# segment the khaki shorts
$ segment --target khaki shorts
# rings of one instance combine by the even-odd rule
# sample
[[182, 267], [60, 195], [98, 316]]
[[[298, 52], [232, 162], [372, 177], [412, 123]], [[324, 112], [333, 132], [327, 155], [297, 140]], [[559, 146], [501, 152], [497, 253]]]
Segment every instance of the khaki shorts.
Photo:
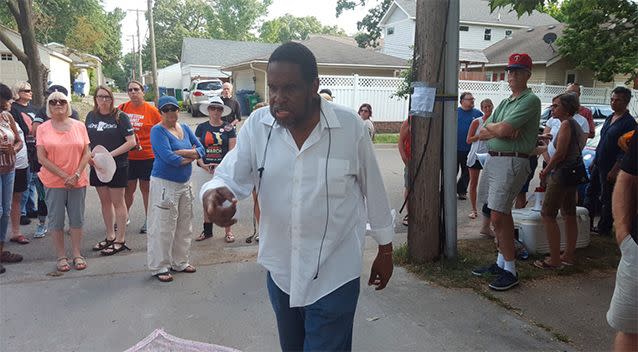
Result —
[[565, 186], [560, 184], [557, 173], [552, 173], [547, 180], [547, 188], [544, 197], [541, 211], [543, 215], [556, 217], [560, 208], [562, 214], [566, 216], [576, 216], [576, 198], [577, 186]]
[[516, 157], [500, 157], [490, 156], [485, 163], [482, 177], [480, 179], [478, 191], [478, 204], [488, 204], [489, 209], [497, 211], [506, 214], [510, 214], [515, 199], [518, 194], [525, 183], [531, 171], [529, 159]]
[[609, 325], [618, 331], [631, 334], [638, 334], [638, 245], [631, 236], [627, 236], [620, 245], [622, 257], [618, 266], [614, 292], [611, 300], [610, 307], [606, 315]]

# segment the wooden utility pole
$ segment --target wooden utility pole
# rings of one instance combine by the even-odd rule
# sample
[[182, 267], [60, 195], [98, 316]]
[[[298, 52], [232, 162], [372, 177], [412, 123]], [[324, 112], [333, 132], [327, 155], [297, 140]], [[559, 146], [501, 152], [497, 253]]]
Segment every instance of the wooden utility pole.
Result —
[[136, 70], [136, 66], [137, 62], [135, 48], [135, 35], [128, 35], [131, 39], [132, 43], [132, 47], [131, 51], [132, 57], [131, 67], [132, 71], [131, 72], [132, 76], [132, 80], [137, 80]]
[[147, 0], [147, 8], [149, 31], [149, 37], [151, 48], [152, 73], [154, 94], [156, 104], [159, 97], [159, 91], [157, 70], [156, 49], [155, 43], [154, 28], [154, 24], [152, 7], [152, 0]]
[[[446, 87], [446, 64], [449, 59], [457, 61], [451, 63], [456, 74], [459, 59], [446, 58], [446, 27], [449, 23], [448, 16], [451, 1], [455, 1], [458, 6], [458, 0], [417, 0], [416, 14], [416, 26], [413, 65], [415, 81], [423, 82], [426, 86], [436, 88], [437, 96], [431, 116], [421, 117], [412, 117], [411, 123], [412, 142], [411, 146], [410, 179], [414, 180], [408, 204], [409, 211], [408, 246], [410, 258], [417, 263], [429, 262], [437, 259], [441, 256], [443, 247], [442, 238], [446, 228], [442, 221], [444, 210], [441, 200], [443, 195], [443, 159], [454, 158], [451, 162], [456, 163], [456, 149], [443, 151], [444, 102], [446, 95], [456, 96], [456, 87], [452, 95]], [[445, 123], [455, 122], [457, 117], [448, 113], [445, 116]], [[452, 29], [458, 37], [458, 24]], [[422, 163], [421, 158], [425, 149], [425, 154]], [[417, 174], [417, 169], [420, 162], [421, 166]], [[447, 113], [451, 109], [445, 109]], [[454, 208], [456, 203], [454, 198]]]

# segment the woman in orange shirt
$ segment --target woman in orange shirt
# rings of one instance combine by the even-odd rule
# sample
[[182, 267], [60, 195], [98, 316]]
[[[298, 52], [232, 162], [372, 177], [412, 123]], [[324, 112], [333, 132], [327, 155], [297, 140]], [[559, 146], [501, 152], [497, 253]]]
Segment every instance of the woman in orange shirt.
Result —
[[[144, 89], [143, 84], [135, 80], [128, 83], [128, 94], [130, 101], [117, 107], [128, 115], [136, 136], [137, 146], [128, 153], [129, 166], [128, 175], [128, 184], [125, 193], [125, 202], [130, 215], [130, 208], [134, 200], [134, 195], [137, 188], [138, 180], [142, 196], [146, 215], [148, 212], [148, 207], [150, 176], [154, 160], [154, 154], [151, 147], [150, 134], [151, 128], [162, 120], [157, 108], [144, 101]], [[147, 229], [146, 216], [145, 221], [139, 233], [146, 233]]]
[[57, 256], [57, 271], [69, 271], [70, 267], [65, 249], [64, 238], [65, 212], [68, 213], [71, 237], [73, 264], [76, 270], [83, 270], [87, 266], [85, 258], [81, 254], [82, 229], [84, 218], [86, 188], [88, 184], [87, 166], [90, 158], [89, 139], [84, 123], [70, 118], [71, 110], [69, 98], [61, 92], [53, 92], [47, 99], [47, 115], [51, 118], [38, 127], [36, 146], [38, 159], [42, 167], [38, 175], [45, 188], [45, 196], [47, 205], [49, 229], [53, 232], [53, 241]]

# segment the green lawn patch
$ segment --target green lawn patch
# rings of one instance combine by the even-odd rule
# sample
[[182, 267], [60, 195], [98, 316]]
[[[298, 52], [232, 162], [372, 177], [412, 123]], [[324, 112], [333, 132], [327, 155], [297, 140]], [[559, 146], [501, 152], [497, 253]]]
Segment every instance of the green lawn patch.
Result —
[[373, 142], [376, 144], [398, 144], [399, 137], [399, 133], [383, 133], [381, 134], [376, 134]]

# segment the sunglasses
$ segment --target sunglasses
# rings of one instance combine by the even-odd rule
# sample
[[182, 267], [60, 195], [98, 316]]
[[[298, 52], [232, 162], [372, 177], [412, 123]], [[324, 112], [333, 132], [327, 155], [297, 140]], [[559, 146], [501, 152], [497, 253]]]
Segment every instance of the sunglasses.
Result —
[[29, 89], [22, 89], [24, 90], [20, 90], [19, 92], [26, 93], [30, 93], [33, 91]]
[[210, 106], [209, 105], [208, 110], [219, 111], [223, 111], [224, 109], [223, 107], [217, 106]]
[[65, 100], [49, 100], [48, 104], [52, 106], [59, 105], [63, 106], [67, 104], [67, 101]]
[[111, 97], [108, 95], [98, 95], [96, 96], [98, 99], [105, 100], [111, 100]]
[[141, 89], [136, 87], [137, 88], [128, 88], [128, 92], [136, 92], [141, 91]]
[[164, 107], [159, 111], [166, 113], [170, 112], [174, 112], [178, 111], [178, 108], [174, 106], [170, 106], [168, 107]]

